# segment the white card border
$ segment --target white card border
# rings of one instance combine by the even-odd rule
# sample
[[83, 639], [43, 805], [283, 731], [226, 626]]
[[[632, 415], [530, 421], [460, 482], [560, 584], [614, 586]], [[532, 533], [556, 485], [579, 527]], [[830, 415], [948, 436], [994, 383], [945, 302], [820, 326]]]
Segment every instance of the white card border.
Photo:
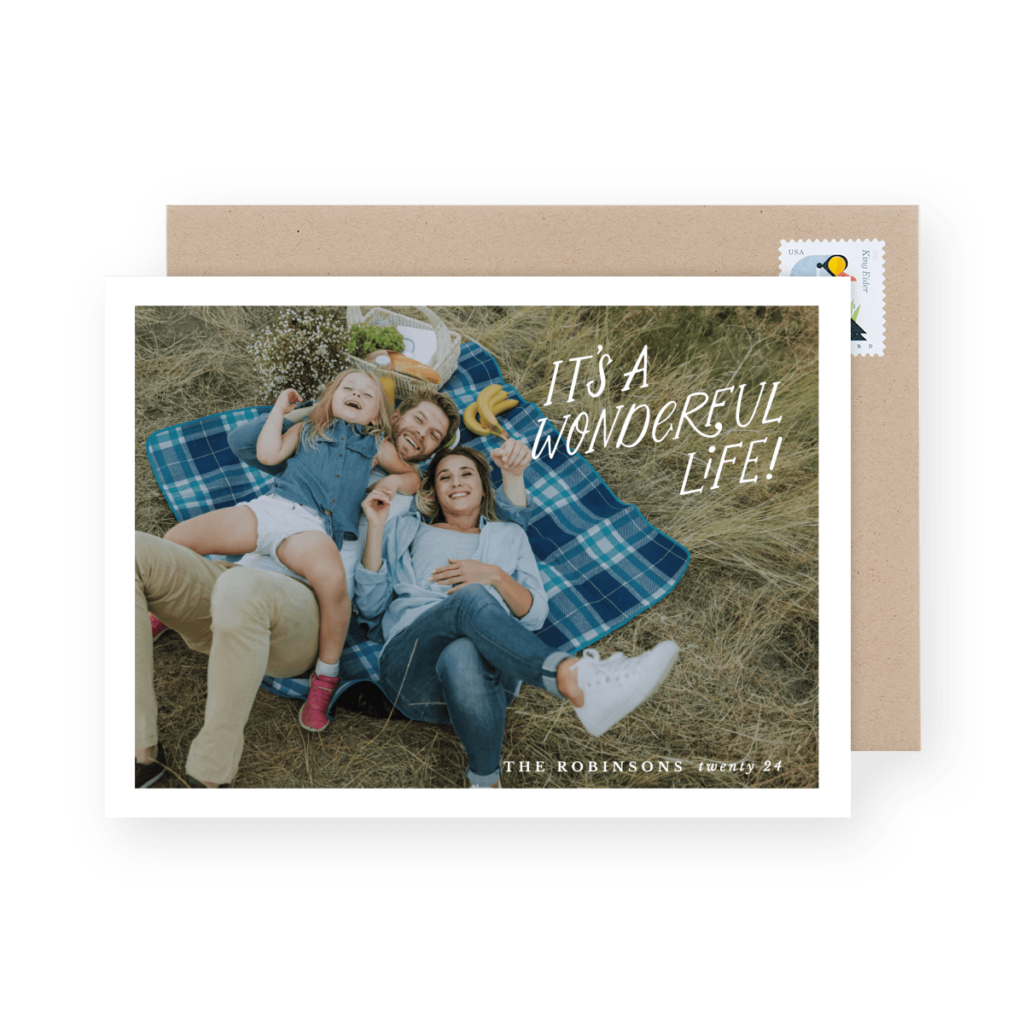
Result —
[[[850, 813], [850, 361], [848, 349], [849, 290], [840, 279], [775, 277], [429, 278], [172, 277], [106, 279], [104, 484], [105, 515], [104, 654], [106, 748], [105, 807], [107, 817], [715, 817], [848, 817]], [[134, 634], [125, 579], [134, 529], [134, 439], [124, 415], [124, 397], [134, 395], [134, 306], [139, 305], [390, 305], [406, 305], [701, 305], [744, 306], [813, 305], [819, 307], [819, 480], [820, 608], [832, 610], [820, 619], [819, 787], [815, 789], [665, 789], [651, 790], [557, 789], [504, 789], [486, 799], [461, 789], [366, 789], [226, 790], [197, 799], [192, 790], [132, 788], [125, 749], [114, 740], [133, 731], [133, 660]]]

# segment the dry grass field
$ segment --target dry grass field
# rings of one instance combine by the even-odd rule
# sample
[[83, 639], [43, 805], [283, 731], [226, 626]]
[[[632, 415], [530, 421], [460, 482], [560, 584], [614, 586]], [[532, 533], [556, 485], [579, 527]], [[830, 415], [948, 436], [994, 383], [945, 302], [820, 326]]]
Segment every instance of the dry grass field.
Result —
[[[564, 415], [642, 401], [654, 410], [699, 391], [781, 381], [771, 414], [783, 416], [760, 451], [759, 482], [738, 486], [739, 465], [711, 492], [679, 496], [689, 452], [698, 451], [688, 487], [700, 486], [706, 447], [753, 437], [722, 416], [726, 435], [711, 442], [684, 432], [677, 441], [644, 441], [631, 450], [597, 446], [588, 459], [622, 501], [635, 504], [652, 524], [691, 549], [691, 566], [672, 594], [596, 645], [601, 653], [636, 653], [667, 637], [676, 640], [683, 652], [672, 675], [654, 698], [598, 740], [587, 735], [569, 707], [529, 687], [510, 705], [502, 760], [608, 763], [609, 772], [510, 773], [502, 780], [505, 787], [812, 787], [817, 785], [817, 326], [815, 309], [659, 308], [653, 309], [437, 308], [450, 327], [480, 342], [497, 358], [506, 380], [540, 406], [547, 397], [554, 360], [595, 353], [599, 344], [615, 356], [605, 394], [592, 400], [580, 385], [573, 406], [566, 405], [564, 388], [544, 412], [558, 425]], [[463, 787], [465, 754], [452, 728], [385, 717], [375, 702], [353, 699], [322, 735], [307, 733], [297, 725], [298, 703], [260, 691], [250, 718], [236, 787]], [[136, 320], [136, 528], [161, 536], [174, 522], [145, 457], [145, 440], [152, 431], [217, 411], [268, 402], [274, 397], [261, 392], [246, 347], [250, 333], [270, 316], [266, 308], [139, 308]], [[190, 741], [200, 729], [204, 710], [206, 660], [170, 633], [156, 643], [155, 662], [162, 737], [172, 769], [182, 774]], [[646, 343], [651, 357], [647, 390], [619, 394], [622, 378]], [[612, 762], [681, 762], [682, 771], [612, 772]], [[785, 437], [772, 481], [765, 481], [764, 471], [777, 435]], [[754, 764], [754, 771], [707, 771], [708, 762]], [[173, 772], [160, 785], [177, 785]]]

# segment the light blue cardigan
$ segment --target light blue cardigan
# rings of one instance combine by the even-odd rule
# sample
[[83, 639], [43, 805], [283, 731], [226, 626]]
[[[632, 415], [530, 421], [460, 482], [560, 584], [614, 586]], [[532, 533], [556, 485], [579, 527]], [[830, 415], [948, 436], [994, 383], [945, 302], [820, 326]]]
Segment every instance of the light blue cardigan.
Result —
[[[385, 643], [430, 607], [444, 599], [444, 594], [417, 584], [410, 547], [423, 518], [413, 505], [406, 514], [390, 519], [385, 526], [382, 543], [382, 567], [375, 573], [358, 564], [355, 573], [355, 601], [357, 618], [367, 630], [371, 640]], [[532, 607], [519, 622], [530, 631], [540, 630], [547, 616], [548, 605], [538, 567], [523, 527], [529, 522], [532, 498], [526, 508], [512, 505], [499, 487], [496, 496], [501, 513], [518, 522], [498, 522], [480, 518], [480, 543], [474, 557], [477, 561], [498, 565], [533, 595]], [[508, 607], [494, 588], [486, 587], [488, 591], [510, 615]]]

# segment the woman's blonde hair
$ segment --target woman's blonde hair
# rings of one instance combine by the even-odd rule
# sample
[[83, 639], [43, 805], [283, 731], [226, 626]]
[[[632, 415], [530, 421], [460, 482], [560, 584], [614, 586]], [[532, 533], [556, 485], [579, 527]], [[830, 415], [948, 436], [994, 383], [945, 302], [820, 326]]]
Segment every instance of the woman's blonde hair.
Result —
[[376, 421], [364, 427], [365, 433], [376, 436], [384, 434], [389, 424], [390, 412], [386, 397], [379, 378], [371, 371], [349, 367], [340, 373], [325, 390], [306, 418], [303, 427], [303, 440], [312, 445], [320, 438], [327, 439], [326, 430], [335, 418], [332, 409], [332, 403], [336, 392], [341, 383], [347, 376], [358, 373], [362, 373], [373, 381], [377, 391]]
[[440, 449], [433, 457], [427, 469], [425, 479], [416, 495], [416, 506], [428, 522], [446, 521], [438, 500], [436, 489], [436, 476], [441, 462], [450, 457], [461, 455], [467, 457], [475, 464], [482, 486], [482, 495], [479, 513], [489, 520], [497, 520], [496, 502], [490, 476], [490, 468], [487, 460], [479, 451], [466, 447], [457, 447], [450, 450]]

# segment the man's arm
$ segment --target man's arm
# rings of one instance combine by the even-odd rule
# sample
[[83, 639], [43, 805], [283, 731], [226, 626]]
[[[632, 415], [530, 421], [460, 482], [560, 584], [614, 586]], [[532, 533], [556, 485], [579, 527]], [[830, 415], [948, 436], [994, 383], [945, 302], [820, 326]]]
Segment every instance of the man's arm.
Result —
[[374, 460], [374, 465], [381, 467], [388, 475], [382, 485], [388, 490], [392, 497], [397, 493], [408, 494], [415, 494], [420, 488], [422, 481], [418, 469], [401, 459], [392, 443], [388, 440], [384, 440]]
[[398, 475], [394, 474], [388, 475], [378, 485], [389, 492], [392, 497], [398, 494], [410, 496], [418, 492], [423, 480], [416, 471]]

